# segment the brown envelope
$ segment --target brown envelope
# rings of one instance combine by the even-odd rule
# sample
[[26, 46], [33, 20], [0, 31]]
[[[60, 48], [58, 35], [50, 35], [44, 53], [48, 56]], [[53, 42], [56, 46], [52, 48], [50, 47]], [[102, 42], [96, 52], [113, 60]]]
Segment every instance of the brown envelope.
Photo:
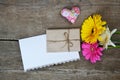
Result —
[[72, 28], [70, 29], [49, 29], [46, 31], [47, 35], [47, 51], [50, 52], [67, 52], [76, 51], [80, 51], [80, 29], [78, 28]]

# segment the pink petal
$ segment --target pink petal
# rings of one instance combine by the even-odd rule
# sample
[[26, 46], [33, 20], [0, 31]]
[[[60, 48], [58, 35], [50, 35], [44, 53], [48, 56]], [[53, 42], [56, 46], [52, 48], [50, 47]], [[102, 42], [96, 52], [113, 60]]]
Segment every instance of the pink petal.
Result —
[[85, 57], [86, 60], [89, 60], [91, 55], [90, 54], [89, 52]]
[[102, 52], [99, 51], [98, 53], [101, 57], [103, 55]]
[[101, 47], [97, 48], [101, 51], [103, 51], [105, 49]]
[[87, 49], [87, 48], [82, 49], [88, 52], [91, 52], [90, 48]]
[[99, 58], [98, 61], [101, 61], [101, 58]]
[[96, 50], [96, 54], [102, 56], [102, 52], [98, 49]]
[[73, 19], [69, 20], [73, 23], [76, 21]]
[[96, 60], [100, 61], [100, 59], [101, 61], [100, 56], [97, 55], [96, 58]]
[[88, 53], [88, 51], [84, 50], [82, 50], [83, 57], [84, 55], [85, 57]]
[[94, 55], [95, 60], [97, 60], [97, 55]]
[[82, 46], [82, 48], [90, 48], [90, 45], [86, 44], [88, 43], [83, 43]]
[[91, 63], [96, 63], [96, 59], [92, 56], [90, 59]]
[[94, 63], [96, 63], [96, 56], [94, 56], [93, 59]]
[[103, 48], [98, 48], [97, 51], [97, 55], [98, 53], [101, 57], [103, 55], [101, 51], [103, 51]]
[[96, 49], [98, 47], [98, 43], [94, 43], [93, 45]]
[[96, 63], [96, 60], [94, 60], [94, 63]]

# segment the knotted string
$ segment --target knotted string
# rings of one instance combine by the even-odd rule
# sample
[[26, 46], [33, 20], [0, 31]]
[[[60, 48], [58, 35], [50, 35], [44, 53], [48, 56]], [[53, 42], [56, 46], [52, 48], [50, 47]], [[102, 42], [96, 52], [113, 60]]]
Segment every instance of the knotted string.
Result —
[[61, 48], [63, 48], [67, 45], [69, 46], [67, 47], [68, 49], [68, 51], [70, 51], [70, 47], [73, 47], [73, 44], [69, 38], [69, 33], [70, 33], [68, 29], [68, 33], [66, 32], [64, 32], [65, 40], [66, 41], [63, 47]]

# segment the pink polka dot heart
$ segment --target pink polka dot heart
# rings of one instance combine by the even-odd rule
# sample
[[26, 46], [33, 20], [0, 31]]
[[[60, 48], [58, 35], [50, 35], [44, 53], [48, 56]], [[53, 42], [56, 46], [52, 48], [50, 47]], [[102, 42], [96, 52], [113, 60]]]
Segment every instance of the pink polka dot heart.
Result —
[[70, 10], [66, 8], [62, 9], [61, 14], [61, 15], [67, 19], [67, 20], [73, 24], [75, 23], [77, 18], [80, 13], [80, 9], [77, 7], [72, 7], [72, 10]]

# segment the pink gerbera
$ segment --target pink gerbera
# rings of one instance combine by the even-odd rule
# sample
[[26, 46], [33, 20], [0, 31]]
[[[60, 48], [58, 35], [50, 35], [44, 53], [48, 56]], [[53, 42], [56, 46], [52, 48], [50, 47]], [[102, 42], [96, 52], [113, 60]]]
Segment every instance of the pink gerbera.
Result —
[[96, 61], [100, 61], [101, 60], [100, 56], [102, 56], [101, 50], [102, 52], [103, 50], [103, 48], [98, 46], [98, 43], [91, 44], [89, 43], [84, 43], [86, 42], [82, 43], [82, 51], [83, 57], [84, 55], [86, 60], [90, 60], [91, 63], [96, 63]]

